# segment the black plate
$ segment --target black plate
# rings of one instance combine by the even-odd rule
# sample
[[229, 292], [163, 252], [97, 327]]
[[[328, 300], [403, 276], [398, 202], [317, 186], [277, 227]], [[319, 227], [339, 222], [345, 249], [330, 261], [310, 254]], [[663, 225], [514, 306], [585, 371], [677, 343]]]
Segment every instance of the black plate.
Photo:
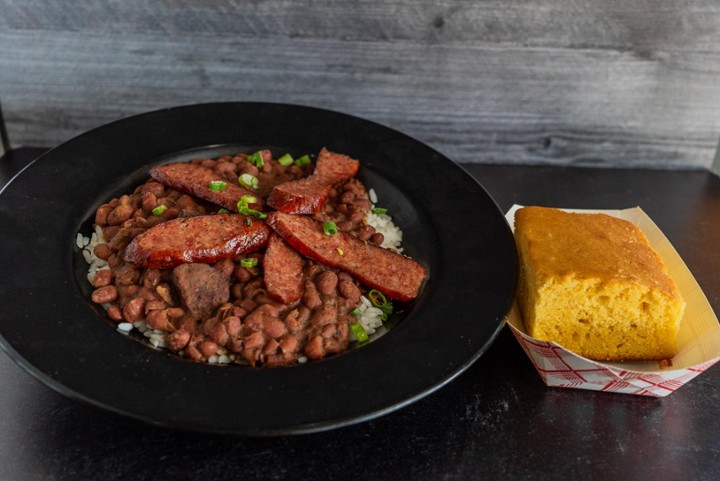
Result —
[[[61, 393], [111, 411], [155, 424], [185, 429], [251, 435], [271, 435], [319, 431], [370, 419], [407, 405], [443, 386], [480, 357], [502, 327], [515, 289], [517, 261], [512, 234], [499, 208], [485, 190], [464, 170], [434, 150], [401, 133], [352, 116], [308, 107], [258, 103], [221, 103], [174, 108], [131, 117], [88, 132], [48, 152], [19, 174], [0, 194], [0, 276], [0, 342], [15, 361], [42, 382]], [[192, 363], [121, 336], [88, 299], [90, 287], [84, 279], [85, 264], [74, 241], [78, 232], [89, 233], [95, 208], [111, 197], [128, 190], [141, 181], [153, 163], [248, 150], [270, 145], [276, 153], [316, 153], [323, 147], [361, 159], [361, 179], [376, 192], [404, 232], [405, 252], [428, 268], [430, 279], [394, 329], [374, 342], [330, 359], [284, 368], [265, 369]]]

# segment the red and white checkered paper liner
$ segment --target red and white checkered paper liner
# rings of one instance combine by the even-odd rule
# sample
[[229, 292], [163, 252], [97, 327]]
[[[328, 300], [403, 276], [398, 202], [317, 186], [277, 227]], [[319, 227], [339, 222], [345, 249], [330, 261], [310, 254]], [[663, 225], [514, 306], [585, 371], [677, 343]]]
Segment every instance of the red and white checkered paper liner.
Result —
[[[527, 335], [518, 306], [514, 305], [508, 317], [508, 325], [537, 370], [546, 385], [551, 386], [660, 397], [670, 394], [713, 365], [720, 359], [720, 324], [706, 297], [685, 264], [667, 239], [640, 207], [621, 210], [594, 210], [562, 209], [573, 212], [596, 213], [600, 212], [627, 220], [639, 226], [647, 236], [650, 243], [663, 260], [687, 304], [678, 337], [678, 351], [670, 366], [664, 367], [657, 362], [602, 363], [585, 358], [553, 342], [538, 340]], [[522, 206], [515, 205], [509, 210], [506, 217], [510, 225], [514, 227], [514, 212]]]

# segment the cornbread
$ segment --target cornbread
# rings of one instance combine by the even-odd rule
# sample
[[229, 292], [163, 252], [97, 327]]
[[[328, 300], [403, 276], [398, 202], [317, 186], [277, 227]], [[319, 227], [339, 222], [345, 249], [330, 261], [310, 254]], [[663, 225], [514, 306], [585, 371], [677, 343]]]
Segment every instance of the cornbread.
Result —
[[546, 207], [524, 207], [515, 213], [515, 235], [520, 258], [520, 284], [518, 290], [518, 302], [529, 335], [539, 340], [552, 341], [587, 358], [604, 361], [641, 360], [659, 360], [673, 358], [676, 350], [676, 339], [685, 304], [676, 285], [642, 231], [630, 222], [603, 214], [577, 214]]

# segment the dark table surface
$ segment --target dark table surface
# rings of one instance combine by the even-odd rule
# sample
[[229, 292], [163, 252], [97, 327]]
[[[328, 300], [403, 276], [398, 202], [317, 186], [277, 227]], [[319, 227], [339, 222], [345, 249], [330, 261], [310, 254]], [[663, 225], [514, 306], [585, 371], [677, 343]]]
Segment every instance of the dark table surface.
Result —
[[[66, 399], [28, 375], [5, 354], [0, 354], [0, 480], [53, 479], [83, 480], [90, 479], [345, 479], [400, 480], [529, 479], [720, 480], [720, 368], [717, 364], [666, 399], [545, 387], [507, 327], [483, 356], [463, 374], [437, 392], [405, 408], [375, 420], [327, 432], [286, 437], [253, 439], [182, 432], [150, 426]], [[696, 278], [716, 312], [720, 312], [720, 178], [706, 171], [621, 170], [568, 167], [541, 167], [466, 165], [466, 169], [486, 187], [504, 212], [514, 203], [583, 208], [622, 208], [640, 205], [667, 235]], [[34, 149], [18, 149], [0, 161], [0, 185], [4, 185], [14, 173], [42, 151]]]

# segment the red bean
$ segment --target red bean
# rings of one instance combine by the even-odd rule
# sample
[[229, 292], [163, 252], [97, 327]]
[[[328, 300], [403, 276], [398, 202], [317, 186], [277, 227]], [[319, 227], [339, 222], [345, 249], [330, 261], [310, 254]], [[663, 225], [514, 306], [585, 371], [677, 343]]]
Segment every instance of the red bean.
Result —
[[169, 322], [166, 310], [162, 309], [158, 310], [153, 310], [148, 313], [146, 317], [146, 321], [147, 325], [154, 329], [158, 329], [164, 331], [172, 331], [174, 326]]
[[137, 283], [140, 278], [140, 271], [128, 264], [126, 264], [119, 267], [114, 271], [115, 275], [115, 281], [116, 285], [129, 285]]
[[357, 232], [357, 237], [362, 240], [366, 241], [372, 238], [372, 237], [375, 233], [375, 228], [369, 225], [365, 225], [361, 227], [360, 227]]
[[186, 345], [185, 351], [186, 355], [191, 359], [197, 361], [201, 360], [203, 356], [202, 353], [198, 350], [197, 343], [193, 343], [192, 341]]
[[167, 309], [167, 313], [168, 317], [174, 319], [178, 319], [184, 316], [185, 314], [184, 310], [181, 308], [176, 307], [172, 307]]
[[107, 226], [102, 229], [103, 236], [106, 241], [111, 241], [115, 235], [119, 232], [120, 228], [119, 226]]
[[107, 313], [109, 318], [115, 321], [122, 321], [123, 317], [121, 309], [116, 305], [112, 305], [108, 308]]
[[236, 279], [240, 282], [247, 282], [253, 277], [251, 272], [246, 268], [243, 267], [238, 264], [234, 270], [234, 275]]
[[141, 298], [132, 298], [123, 308], [123, 316], [126, 321], [133, 323], [138, 321], [143, 318], [144, 306], [145, 300]]
[[209, 337], [215, 342], [219, 345], [225, 345], [229, 340], [229, 335], [227, 331], [226, 327], [223, 323], [217, 322], [209, 331]]
[[214, 264], [214, 268], [221, 272], [225, 277], [230, 277], [233, 273], [235, 269], [235, 265], [231, 259], [224, 259]]
[[280, 349], [286, 353], [295, 351], [298, 345], [298, 341], [296, 337], [292, 336], [285, 336], [280, 342]]
[[132, 205], [128, 204], [120, 204], [108, 214], [107, 219], [107, 223], [112, 226], [121, 224], [130, 218], [135, 211], [135, 209]]
[[156, 269], [146, 269], [142, 276], [142, 282], [143, 286], [155, 288], [161, 283], [163, 275], [161, 271]]
[[321, 359], [325, 354], [325, 350], [323, 346], [323, 339], [319, 336], [315, 336], [308, 341], [305, 346], [304, 351], [308, 358], [313, 359]]
[[145, 184], [141, 187], [142, 192], [149, 192], [155, 195], [157, 199], [165, 194], [165, 189], [164, 185], [158, 182], [150, 181]]
[[237, 284], [237, 283], [232, 285], [231, 289], [231, 293], [234, 299], [242, 299], [243, 295], [243, 285], [241, 284]]
[[326, 325], [335, 321], [337, 317], [337, 312], [333, 306], [324, 305], [320, 309], [316, 309], [312, 314], [310, 320], [313, 326], [321, 326]]
[[307, 280], [305, 282], [305, 292], [302, 297], [302, 303], [310, 309], [313, 309], [319, 306], [322, 302], [315, 286], [311, 281]]
[[320, 293], [327, 295], [334, 294], [338, 283], [338, 278], [336, 274], [332, 271], [327, 270], [318, 275], [315, 282]]
[[235, 316], [230, 316], [225, 318], [222, 322], [225, 327], [227, 334], [232, 337], [236, 337], [240, 334], [242, 327], [241, 321], [239, 317]]
[[209, 358], [217, 354], [219, 348], [218, 344], [211, 340], [203, 340], [198, 346], [198, 348], [205, 358]]
[[247, 349], [252, 349], [257, 348], [261, 346], [265, 343], [265, 339], [262, 333], [258, 331], [253, 332], [244, 339], [244, 347]]
[[147, 191], [142, 194], [142, 202], [141, 200], [142, 209], [147, 212], [151, 212], [158, 204], [156, 195], [153, 192]]
[[168, 348], [174, 351], [178, 351], [184, 348], [188, 343], [191, 337], [190, 333], [185, 330], [179, 330], [173, 332], [166, 336], [166, 344]]
[[266, 344], [262, 350], [263, 354], [267, 355], [271, 355], [277, 352], [277, 351], [279, 347], [279, 343], [274, 339], [270, 339]]
[[113, 285], [108, 285], [94, 290], [91, 296], [92, 301], [99, 304], [103, 304], [117, 300], [118, 295], [116, 287]]
[[107, 219], [109, 214], [114, 208], [108, 204], [101, 205], [96, 211], [95, 220], [95, 225], [103, 226], [107, 224]]
[[381, 233], [377, 232], [370, 237], [369, 241], [374, 244], [377, 245], [381, 245], [384, 241], [384, 235]]
[[113, 274], [112, 270], [108, 269], [103, 269], [95, 272], [93, 279], [92, 284], [95, 288], [107, 286], [111, 284], [113, 279]]
[[95, 256], [103, 260], [107, 260], [112, 253], [112, 251], [109, 245], [105, 243], [99, 243], [93, 248], [93, 252]]
[[144, 311], [146, 315], [151, 311], [162, 309], [166, 309], [167, 305], [163, 301], [159, 300], [150, 300], [145, 303]]
[[284, 323], [277, 319], [267, 319], [263, 326], [263, 332], [268, 336], [272, 338], [277, 338], [281, 337], [287, 333], [287, 329]]
[[351, 301], [356, 302], [360, 300], [361, 293], [359, 288], [351, 281], [343, 279], [344, 280], [339, 281], [338, 288], [342, 296]]

